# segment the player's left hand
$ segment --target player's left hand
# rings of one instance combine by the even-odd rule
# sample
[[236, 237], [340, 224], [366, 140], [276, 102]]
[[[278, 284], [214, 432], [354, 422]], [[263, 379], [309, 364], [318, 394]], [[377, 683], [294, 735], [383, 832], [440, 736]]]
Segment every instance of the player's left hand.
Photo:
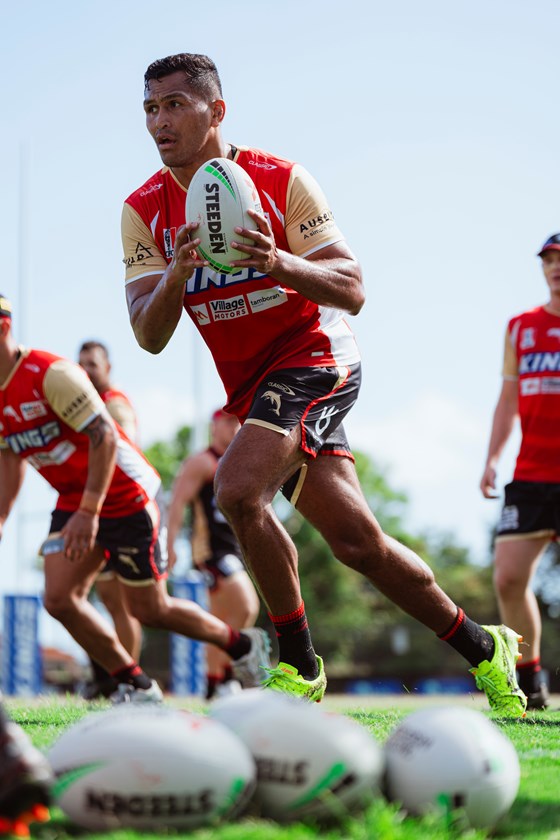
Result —
[[257, 231], [239, 227], [233, 228], [237, 235], [251, 239], [254, 244], [244, 244], [235, 240], [231, 241], [232, 246], [248, 255], [246, 259], [232, 261], [230, 265], [238, 267], [252, 267], [267, 275], [274, 275], [274, 270], [278, 262], [278, 252], [272, 230], [266, 217], [252, 210], [248, 210], [248, 214], [254, 219], [257, 225]]
[[83, 509], [78, 509], [70, 518], [61, 531], [64, 541], [64, 553], [65, 557], [72, 561], [77, 561], [81, 560], [93, 549], [99, 525], [99, 520], [98, 516]]

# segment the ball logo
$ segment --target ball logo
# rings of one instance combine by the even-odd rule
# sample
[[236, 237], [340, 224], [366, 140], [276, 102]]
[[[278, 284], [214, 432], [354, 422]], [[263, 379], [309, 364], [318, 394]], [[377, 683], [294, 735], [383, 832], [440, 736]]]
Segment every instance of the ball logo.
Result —
[[86, 791], [84, 806], [86, 810], [120, 818], [124, 816], [157, 818], [167, 816], [171, 817], [203, 815], [211, 813], [215, 807], [213, 791], [208, 788], [197, 793], [182, 795], [146, 795], [136, 794], [126, 795], [107, 792], [90, 790]]
[[302, 761], [293, 762], [277, 760], [271, 758], [254, 756], [257, 767], [257, 778], [259, 783], [268, 782], [294, 786], [303, 786], [307, 784], [309, 780], [309, 767], [308, 762]]
[[220, 207], [219, 186], [217, 182], [205, 183], [206, 199], [206, 212], [207, 224], [209, 232], [210, 248], [213, 254], [224, 254], [226, 251], [226, 245], [225, 238], [222, 232], [222, 227]]

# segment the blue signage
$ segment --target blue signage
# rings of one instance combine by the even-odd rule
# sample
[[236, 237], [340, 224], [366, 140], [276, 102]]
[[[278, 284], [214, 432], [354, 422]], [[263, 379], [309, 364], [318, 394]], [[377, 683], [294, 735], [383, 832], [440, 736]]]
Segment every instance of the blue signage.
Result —
[[[205, 644], [179, 634], [170, 633], [170, 688], [172, 693], [178, 695], [188, 695], [205, 696], [206, 690], [206, 663]], [[195, 570], [189, 570], [184, 577], [172, 581], [173, 593], [175, 597], [184, 598], [195, 602], [207, 610], [207, 588], [202, 574]]]
[[5, 695], [18, 696], [31, 696], [39, 694], [43, 688], [42, 665], [38, 628], [39, 612], [42, 606], [41, 597], [33, 595], [4, 595], [4, 615], [2, 645], [2, 688]]

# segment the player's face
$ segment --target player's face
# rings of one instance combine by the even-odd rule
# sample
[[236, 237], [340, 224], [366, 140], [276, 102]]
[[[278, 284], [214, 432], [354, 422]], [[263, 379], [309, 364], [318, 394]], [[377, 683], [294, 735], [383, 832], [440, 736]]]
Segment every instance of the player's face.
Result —
[[552, 295], [560, 295], [560, 251], [551, 249], [544, 252], [542, 256], [543, 271], [548, 286]]
[[191, 89], [183, 72], [177, 72], [158, 80], [151, 80], [145, 93], [144, 106], [147, 127], [157, 146], [163, 163], [171, 168], [197, 167], [213, 154], [213, 149], [206, 154], [205, 150], [214, 139], [215, 131], [222, 119], [225, 107], [222, 101], [207, 102]]
[[110, 365], [107, 359], [103, 353], [98, 347], [94, 349], [83, 351], [79, 354], [79, 363], [87, 373], [97, 391], [101, 393], [109, 387], [110, 381], [109, 377], [110, 373]]

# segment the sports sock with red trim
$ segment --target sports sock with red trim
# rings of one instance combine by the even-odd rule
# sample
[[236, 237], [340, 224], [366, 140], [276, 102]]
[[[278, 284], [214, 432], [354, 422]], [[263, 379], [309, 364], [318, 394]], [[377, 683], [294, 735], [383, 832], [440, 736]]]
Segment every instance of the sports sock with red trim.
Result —
[[541, 667], [540, 658], [536, 658], [527, 662], [519, 662], [517, 665], [517, 674], [519, 686], [527, 695], [535, 693], [539, 691], [541, 686], [544, 681]]
[[229, 627], [230, 638], [225, 651], [233, 660], [237, 660], [248, 653], [251, 648], [251, 640], [249, 636], [241, 632]]
[[287, 614], [276, 616], [269, 614], [275, 629], [279, 647], [279, 660], [295, 667], [301, 676], [309, 680], [315, 679], [319, 673], [317, 661], [311, 638], [303, 600], [297, 609]]
[[152, 681], [137, 663], [132, 663], [132, 664], [121, 669], [119, 669], [111, 673], [111, 676], [119, 683], [125, 683], [139, 689], [146, 689], [150, 688]]
[[460, 653], [473, 667], [477, 667], [481, 662], [486, 660], [491, 661], [494, 654], [495, 642], [491, 635], [480, 625], [468, 618], [462, 609], [458, 608], [457, 616], [454, 621], [444, 633], [438, 634], [438, 638], [446, 642]]

